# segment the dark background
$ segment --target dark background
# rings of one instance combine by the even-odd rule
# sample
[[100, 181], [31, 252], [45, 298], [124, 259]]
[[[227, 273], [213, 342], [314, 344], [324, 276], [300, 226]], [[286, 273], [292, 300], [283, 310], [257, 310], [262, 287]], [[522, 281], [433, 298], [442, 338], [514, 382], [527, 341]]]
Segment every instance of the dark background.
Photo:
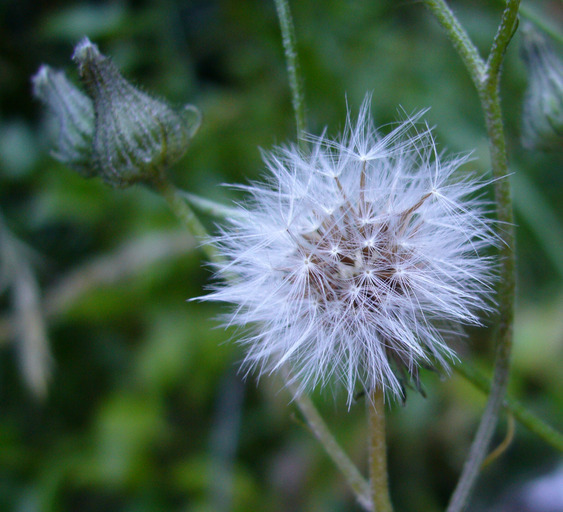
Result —
[[[204, 122], [185, 158], [171, 170], [175, 182], [184, 189], [227, 203], [237, 197], [222, 184], [258, 178], [264, 172], [259, 150], [295, 139], [294, 120], [274, 2], [264, 0], [95, 2], [4, 0], [0, 5], [0, 207], [6, 228], [24, 244], [48, 311], [48, 344], [54, 361], [47, 395], [41, 399], [33, 394], [25, 368], [34, 351], [13, 330], [9, 264], [0, 262], [3, 272], [0, 321], [0, 511], [190, 511], [360, 511], [336, 469], [304, 426], [278, 378], [249, 376], [245, 383], [237, 371], [242, 352], [215, 320], [220, 308], [185, 300], [202, 294], [210, 275], [196, 247], [162, 199], [141, 187], [113, 191], [96, 179], [84, 180], [49, 156], [51, 141], [40, 104], [31, 97], [30, 77], [44, 61], [78, 79], [70, 58], [74, 45], [86, 34], [136, 83], [175, 104], [194, 103], [204, 112]], [[474, 150], [473, 169], [486, 174], [489, 168], [487, 140], [478, 100], [466, 71], [436, 22], [419, 2], [302, 0], [292, 2], [310, 131], [337, 134], [345, 125], [346, 101], [355, 112], [367, 92], [373, 92], [373, 115], [380, 126], [410, 112], [432, 107], [425, 117], [434, 126], [439, 147], [451, 153]], [[563, 179], [561, 155], [523, 150], [520, 140], [522, 102], [527, 81], [517, 33], [507, 53], [502, 84], [503, 107], [514, 190], [518, 241], [518, 297], [514, 369], [509, 390], [527, 406], [560, 429], [563, 424], [563, 288]], [[398, 510], [442, 511], [454, 486], [484, 404], [484, 396], [456, 374], [446, 379], [424, 372], [425, 399], [411, 391], [405, 407], [395, 404], [389, 410], [390, 489]], [[557, 471], [562, 455], [519, 425], [515, 439], [506, 454], [483, 472], [471, 510], [526, 511], [518, 494], [531, 480]], [[338, 439], [364, 471], [366, 462], [364, 410], [361, 400], [348, 411], [342, 396], [325, 393], [314, 397]], [[488, 49], [501, 13], [498, 2], [452, 1], [458, 16], [483, 54]], [[458, 353], [488, 373], [491, 367], [492, 329], [473, 330]], [[561, 4], [557, 1], [530, 2], [535, 11], [561, 30]], [[56, 305], [58, 285], [73, 299]], [[507, 420], [502, 416], [495, 443], [503, 439]], [[157, 261], [145, 263], [155, 246], [162, 250]], [[213, 219], [202, 219], [213, 230]]]

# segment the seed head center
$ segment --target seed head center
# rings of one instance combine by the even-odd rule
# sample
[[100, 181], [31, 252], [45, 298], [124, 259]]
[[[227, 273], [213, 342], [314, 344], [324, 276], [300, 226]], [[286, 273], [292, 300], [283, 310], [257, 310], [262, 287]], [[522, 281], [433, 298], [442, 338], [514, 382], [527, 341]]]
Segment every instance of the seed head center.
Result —
[[396, 230], [390, 229], [388, 219], [380, 222], [370, 222], [369, 227], [351, 208], [345, 211], [341, 209], [330, 215], [326, 215], [316, 229], [302, 233], [296, 238], [300, 246], [307, 283], [302, 289], [303, 296], [322, 306], [328, 307], [330, 303], [347, 304], [354, 308], [363, 307], [370, 309], [378, 308], [383, 298], [390, 293], [406, 293], [399, 284], [398, 273], [404, 279], [404, 267], [412, 253], [403, 245], [397, 242]]

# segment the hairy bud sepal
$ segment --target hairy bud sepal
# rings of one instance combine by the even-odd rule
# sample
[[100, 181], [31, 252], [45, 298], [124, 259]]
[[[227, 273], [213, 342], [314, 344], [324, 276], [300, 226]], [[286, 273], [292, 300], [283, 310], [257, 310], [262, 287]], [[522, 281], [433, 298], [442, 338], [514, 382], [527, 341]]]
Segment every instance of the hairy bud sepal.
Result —
[[160, 181], [165, 170], [182, 157], [201, 122], [201, 114], [195, 106], [187, 105], [178, 111], [163, 101], [155, 99], [131, 84], [122, 76], [117, 67], [109, 58], [101, 54], [97, 46], [85, 38], [76, 46], [73, 58], [78, 65], [81, 78], [92, 101], [95, 115], [92, 149], [92, 157], [99, 174], [108, 184], [117, 187], [125, 187], [139, 182], [150, 184]]
[[52, 153], [55, 158], [85, 177], [91, 177], [97, 174], [92, 158], [92, 145], [94, 130], [94, 109], [91, 99], [70, 82], [63, 71], [55, 70], [43, 64], [32, 78], [33, 94], [46, 106], [50, 116], [57, 126], [58, 136]]

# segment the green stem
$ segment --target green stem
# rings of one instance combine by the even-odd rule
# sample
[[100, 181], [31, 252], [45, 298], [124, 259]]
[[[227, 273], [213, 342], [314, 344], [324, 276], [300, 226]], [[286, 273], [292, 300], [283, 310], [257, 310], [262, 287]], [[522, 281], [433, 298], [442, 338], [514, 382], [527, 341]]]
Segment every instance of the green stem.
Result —
[[372, 392], [366, 401], [368, 418], [369, 432], [369, 455], [370, 489], [374, 512], [392, 512], [393, 510], [389, 494], [387, 464], [387, 454], [385, 428], [385, 416], [384, 395], [382, 387], [378, 387], [375, 391]]
[[488, 401], [458, 483], [448, 506], [447, 512], [458, 512], [464, 509], [468, 498], [475, 484], [479, 471], [498, 420], [498, 416], [506, 390], [510, 367], [510, 356], [512, 345], [515, 290], [515, 242], [510, 184], [507, 178], [508, 168], [499, 92], [500, 70], [506, 48], [512, 37], [518, 13], [519, 0], [508, 0], [485, 67], [481, 60], [477, 60], [475, 48], [449, 8], [443, 0], [425, 0], [427, 4], [449, 35], [466, 66], [478, 91], [485, 117], [490, 146], [492, 172], [495, 179], [495, 198], [497, 206], [497, 216], [504, 244], [501, 248], [499, 256], [501, 264], [498, 295], [499, 309], [499, 320], [493, 380]]
[[[531, 412], [518, 401], [510, 397], [505, 397], [504, 406], [520, 423], [555, 448], [563, 452], [563, 434], [557, 431], [544, 421]], [[454, 370], [474, 386], [486, 394], [490, 392], [491, 385], [488, 379], [478, 370], [474, 367], [466, 363], [454, 365]]]
[[[494, 89], [498, 93], [500, 77], [500, 69], [506, 49], [513, 35], [518, 23], [518, 12], [520, 0], [507, 0], [500, 24], [492, 44], [487, 61], [482, 85], [484, 89], [490, 92]], [[490, 97], [491, 93], [486, 96]]]
[[292, 95], [292, 102], [295, 115], [297, 134], [299, 138], [302, 135], [306, 127], [305, 116], [305, 106], [301, 80], [299, 74], [299, 66], [294, 26], [291, 14], [287, 0], [275, 0], [276, 7], [281, 29], [287, 69], [289, 77], [289, 83]]
[[318, 412], [309, 396], [299, 391], [297, 385], [286, 377], [286, 384], [312, 432], [323, 447], [326, 452], [344, 476], [348, 484], [353, 491], [360, 505], [367, 511], [371, 511], [370, 487], [357, 468], [337, 442], [324, 421]]

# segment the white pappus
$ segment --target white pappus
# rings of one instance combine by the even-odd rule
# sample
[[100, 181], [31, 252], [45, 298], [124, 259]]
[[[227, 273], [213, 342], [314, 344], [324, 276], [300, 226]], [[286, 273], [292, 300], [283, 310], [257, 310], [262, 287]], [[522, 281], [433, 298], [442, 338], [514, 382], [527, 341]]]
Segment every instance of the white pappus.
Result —
[[263, 155], [269, 172], [266, 182], [242, 186], [250, 196], [213, 241], [226, 261], [216, 267], [221, 280], [203, 300], [227, 302], [234, 306], [225, 323], [243, 327], [240, 341], [246, 348], [245, 367], [263, 374], [285, 368], [301, 391], [341, 381], [347, 391], [349, 404], [356, 392], [382, 387], [387, 397], [403, 397], [403, 377], [411, 377], [417, 385], [420, 365], [447, 369], [448, 359], [455, 357], [445, 340], [452, 334], [460, 334], [460, 324], [480, 324], [477, 312], [492, 310], [490, 298], [495, 265], [492, 257], [483, 254], [487, 247], [499, 242], [487, 213], [488, 203], [480, 196], [487, 182], [459, 170], [468, 155], [446, 159], [439, 155], [430, 129], [416, 126], [424, 111], [404, 121], [384, 137], [374, 128], [367, 97], [355, 122], [348, 116], [345, 132], [338, 140], [307, 136], [308, 150], [289, 145]]

